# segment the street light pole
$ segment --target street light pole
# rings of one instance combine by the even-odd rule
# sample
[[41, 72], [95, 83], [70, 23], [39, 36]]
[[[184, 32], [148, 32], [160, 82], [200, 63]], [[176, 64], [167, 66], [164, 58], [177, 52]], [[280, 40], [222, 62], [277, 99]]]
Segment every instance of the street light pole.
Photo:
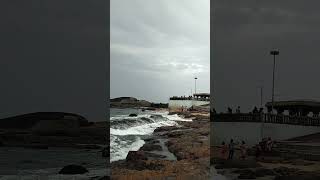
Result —
[[193, 78], [195, 79], [195, 95], [196, 93], [196, 83], [197, 77]]
[[263, 86], [260, 86], [260, 108], [264, 107], [263, 106]]
[[274, 89], [275, 73], [276, 59], [276, 55], [279, 55], [279, 51], [277, 50], [273, 50], [269, 52], [271, 53], [269, 54], [273, 55], [273, 61], [274, 59], [273, 66], [273, 80], [272, 84], [273, 82], [272, 87], [272, 102], [271, 106], [272, 110], [271, 111], [273, 115], [274, 101]]
[[[263, 135], [264, 121], [264, 117], [263, 112], [264, 111], [260, 112], [261, 125], [260, 130], [260, 134], [261, 140], [263, 139]], [[263, 85], [261, 85], [260, 87], [259, 85], [260, 91], [260, 108], [264, 107], [263, 106]]]

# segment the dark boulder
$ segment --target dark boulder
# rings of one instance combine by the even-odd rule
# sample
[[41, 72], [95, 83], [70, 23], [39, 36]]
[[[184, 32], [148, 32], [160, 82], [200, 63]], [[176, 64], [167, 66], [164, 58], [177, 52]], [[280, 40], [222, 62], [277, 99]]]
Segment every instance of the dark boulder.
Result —
[[133, 113], [128, 115], [130, 116], [128, 117], [137, 117], [138, 115]]
[[152, 153], [148, 152], [145, 152], [145, 153], [149, 160], [150, 159], [162, 159], [167, 157], [167, 156], [159, 154]]
[[129, 162], [134, 162], [142, 160], [147, 160], [147, 157], [143, 151], [129, 151], [128, 156], [127, 154], [126, 161]]
[[89, 171], [85, 168], [81, 166], [77, 165], [68, 165], [64, 167], [59, 171], [59, 174], [84, 174], [88, 172]]
[[142, 146], [140, 150], [147, 151], [161, 151], [162, 149], [163, 148], [159, 145], [151, 144], [146, 144]]

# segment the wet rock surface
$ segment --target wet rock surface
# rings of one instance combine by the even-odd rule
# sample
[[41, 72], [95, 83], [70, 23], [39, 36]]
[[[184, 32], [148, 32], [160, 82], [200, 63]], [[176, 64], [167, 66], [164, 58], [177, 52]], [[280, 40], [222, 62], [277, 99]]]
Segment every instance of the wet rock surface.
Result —
[[159, 145], [155, 144], [147, 144], [143, 146], [140, 150], [145, 151], [161, 151], [162, 149], [163, 148]]
[[[262, 156], [257, 159], [251, 156], [247, 157], [245, 160], [239, 159], [240, 152], [236, 150], [235, 156], [236, 158], [232, 160], [226, 160], [219, 157], [220, 156], [213, 157], [212, 156], [210, 160], [217, 170], [217, 173], [231, 178], [232, 179], [249, 179], [274, 180], [301, 179], [308, 179], [312, 180], [315, 179], [319, 179], [320, 169], [320, 163], [316, 161], [309, 161], [302, 159], [293, 158], [289, 158], [281, 156], [277, 153], [272, 153]], [[212, 148], [212, 153], [219, 154], [220, 150], [215, 147]]]
[[257, 168], [262, 166], [255, 161], [253, 160], [244, 160], [246, 161], [240, 160], [227, 160], [229, 161], [224, 161], [220, 163], [215, 166], [216, 169], [227, 169], [236, 168], [240, 169], [253, 168]]
[[129, 114], [129, 117], [137, 117], [139, 115], [135, 114]]
[[[207, 179], [210, 166], [209, 161], [210, 157], [209, 140], [209, 117], [204, 115], [200, 117], [203, 118], [201, 122], [194, 121], [190, 122], [179, 122], [179, 127], [176, 126], [160, 127], [154, 131], [153, 136], [145, 139], [145, 144], [137, 151], [130, 151], [125, 160], [111, 163], [112, 171], [112, 179], [118, 180], [128, 178], [135, 180], [144, 177], [144, 179], [154, 179], [158, 178], [177, 179], [177, 178], [188, 179]], [[192, 116], [189, 117], [195, 117], [198, 115]], [[169, 155], [173, 157], [168, 158]]]

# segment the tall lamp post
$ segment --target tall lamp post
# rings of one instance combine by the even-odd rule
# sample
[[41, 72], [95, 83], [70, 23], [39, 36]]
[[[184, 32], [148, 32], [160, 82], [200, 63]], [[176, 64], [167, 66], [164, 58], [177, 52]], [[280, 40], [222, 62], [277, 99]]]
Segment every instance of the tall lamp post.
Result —
[[260, 108], [263, 108], [263, 86], [262, 85], [258, 87], [260, 90]]
[[[264, 121], [263, 110], [260, 114], [261, 122], [261, 128], [260, 132], [261, 140], [263, 139], [263, 135]], [[260, 89], [260, 108], [263, 108], [263, 85], [257, 87]]]
[[272, 110], [271, 111], [273, 115], [274, 101], [274, 88], [275, 74], [276, 58], [277, 55], [279, 55], [279, 50], [273, 50], [269, 52], [271, 53], [269, 54], [273, 55], [273, 61], [274, 59], [273, 66], [273, 77], [272, 92], [272, 102], [271, 106]]
[[195, 77], [194, 80], [195, 78], [195, 95], [196, 93], [196, 80], [199, 78]]

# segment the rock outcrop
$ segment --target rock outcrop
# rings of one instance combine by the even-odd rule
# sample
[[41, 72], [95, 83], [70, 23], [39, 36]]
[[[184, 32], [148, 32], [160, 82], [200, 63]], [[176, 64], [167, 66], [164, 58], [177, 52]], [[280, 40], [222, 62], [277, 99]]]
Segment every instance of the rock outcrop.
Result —
[[53, 121], [47, 120], [42, 120], [36, 123], [32, 128], [32, 133], [36, 134], [37, 135], [46, 135], [65, 136], [75, 136], [79, 134], [79, 124], [77, 120], [67, 120], [63, 119], [61, 120], [51, 120]]
[[151, 103], [147, 101], [143, 100], [139, 100], [135, 98], [131, 97], [119, 97], [110, 100], [110, 107], [113, 108], [126, 108], [143, 107], [151, 107]]
[[59, 112], [35, 112], [37, 113], [32, 113], [15, 116], [2, 119], [0, 119], [0, 128], [5, 129], [29, 129], [31, 128], [41, 121], [45, 121], [43, 120], [49, 121], [64, 120], [77, 121], [80, 127], [81, 126], [89, 126], [90, 124], [87, 119], [82, 116], [75, 114], [71, 113]]

